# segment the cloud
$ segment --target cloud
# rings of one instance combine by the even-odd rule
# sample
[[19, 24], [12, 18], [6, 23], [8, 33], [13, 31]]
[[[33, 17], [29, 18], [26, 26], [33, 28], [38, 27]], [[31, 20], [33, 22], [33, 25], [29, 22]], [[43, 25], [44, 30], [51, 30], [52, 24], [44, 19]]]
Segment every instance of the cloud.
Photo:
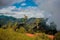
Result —
[[12, 12], [10, 11], [16, 8], [13, 6], [8, 6], [10, 7], [0, 9], [0, 13], [5, 13]]
[[13, 4], [13, 3], [25, 1], [26, 0], [0, 0], [0, 6], [8, 6]]
[[[39, 8], [35, 7], [30, 7], [29, 5], [29, 7], [25, 9], [19, 8], [14, 7], [16, 6], [8, 6], [10, 7], [0, 9], [0, 13], [1, 15], [4, 14], [2, 15], [12, 16], [17, 18], [21, 18], [25, 16], [24, 15], [28, 16], [28, 18], [34, 17], [37, 18], [43, 18], [44, 17], [43, 12], [45, 12], [37, 9]], [[19, 10], [17, 11], [11, 11], [13, 10]]]
[[24, 6], [27, 4], [25, 3], [20, 4], [23, 6]]
[[[60, 29], [60, 19], [59, 18], [60, 17], [60, 0], [34, 0], [38, 4], [38, 8], [35, 8], [35, 7], [34, 8], [29, 7], [27, 9], [22, 9], [20, 8], [18, 9], [19, 11], [18, 12], [14, 12], [14, 11], [17, 11], [16, 7], [13, 12], [11, 13], [11, 9], [9, 10], [9, 9], [7, 9], [5, 10], [5, 8], [3, 8], [3, 10], [1, 9], [0, 12], [3, 12], [4, 11], [4, 12], [7, 12], [7, 10], [8, 10], [8, 14], [10, 12], [10, 14], [15, 14], [13, 15], [15, 18], [16, 16], [19, 17], [19, 16], [17, 16], [17, 15], [20, 15], [21, 16], [23, 11], [23, 12], [27, 14], [28, 13], [30, 17], [30, 13], [32, 14], [33, 17], [35, 14], [33, 15], [32, 13], [35, 13], [36, 12], [38, 17], [38, 14], [46, 15], [44, 17], [48, 17], [48, 16], [52, 15], [52, 18], [50, 20], [54, 20], [57, 25], [57, 28], [59, 30]], [[17, 2], [21, 2], [26, 0], [0, 0], [0, 9], [2, 5], [4, 7], [5, 6], [11, 5]], [[44, 13], [41, 13], [41, 10], [43, 10], [44, 11]], [[22, 4], [23, 6], [27, 4]], [[19, 12], [20, 10], [21, 12]], [[35, 11], [35, 12], [32, 11]], [[30, 12], [30, 13], [27, 12]], [[21, 13], [21, 15], [20, 14]], [[5, 11], [4, 11], [5, 10]], [[15, 15], [16, 14], [16, 15]]]
[[60, 30], [60, 18], [59, 20], [60, 14], [60, 0], [36, 0], [35, 2], [38, 4], [40, 9], [46, 11], [44, 12], [48, 12], [52, 14], [53, 19], [57, 25], [57, 30]]

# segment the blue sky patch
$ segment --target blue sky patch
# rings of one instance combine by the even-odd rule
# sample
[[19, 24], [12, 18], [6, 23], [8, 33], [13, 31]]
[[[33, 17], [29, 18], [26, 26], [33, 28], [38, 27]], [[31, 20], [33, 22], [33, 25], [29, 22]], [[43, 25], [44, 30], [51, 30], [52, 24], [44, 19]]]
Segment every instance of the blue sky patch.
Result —
[[13, 6], [16, 6], [16, 8], [21, 8], [19, 7], [26, 8], [29, 6], [34, 7], [38, 6], [34, 1], [30, 0], [28, 0], [18, 3], [13, 4]]

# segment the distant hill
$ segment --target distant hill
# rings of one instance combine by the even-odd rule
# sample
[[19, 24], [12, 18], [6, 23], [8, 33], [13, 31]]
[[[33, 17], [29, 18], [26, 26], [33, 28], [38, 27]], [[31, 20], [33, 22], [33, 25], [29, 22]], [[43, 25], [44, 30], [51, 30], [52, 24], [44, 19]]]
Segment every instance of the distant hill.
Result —
[[[7, 23], [8, 21], [17, 22], [15, 21], [19, 22], [17, 23], [24, 22], [24, 18], [15, 18], [10, 16], [0, 15], [0, 24], [4, 23], [2, 22]], [[27, 19], [26, 23], [30, 24], [35, 22], [36, 18], [31, 18]], [[39, 19], [41, 19], [40, 17]]]
[[12, 21], [13, 22], [17, 20], [16, 18], [9, 16], [0, 15], [0, 24], [5, 24], [9, 21]]

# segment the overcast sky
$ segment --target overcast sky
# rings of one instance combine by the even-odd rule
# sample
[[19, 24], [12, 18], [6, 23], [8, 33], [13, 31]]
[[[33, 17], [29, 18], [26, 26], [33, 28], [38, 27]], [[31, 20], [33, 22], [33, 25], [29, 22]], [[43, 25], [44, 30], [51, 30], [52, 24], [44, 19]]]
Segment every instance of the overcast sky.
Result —
[[[30, 17], [38, 17], [36, 18], [41, 17], [48, 17], [53, 18], [49, 20], [54, 20], [57, 25], [57, 28], [59, 31], [60, 27], [60, 17], [59, 19], [60, 15], [60, 0], [0, 0], [0, 13], [3, 13], [1, 14], [11, 16], [15, 17], [20, 18], [18, 17], [23, 17], [23, 14], [25, 14]], [[18, 5], [18, 6], [17, 7], [17, 5]]]

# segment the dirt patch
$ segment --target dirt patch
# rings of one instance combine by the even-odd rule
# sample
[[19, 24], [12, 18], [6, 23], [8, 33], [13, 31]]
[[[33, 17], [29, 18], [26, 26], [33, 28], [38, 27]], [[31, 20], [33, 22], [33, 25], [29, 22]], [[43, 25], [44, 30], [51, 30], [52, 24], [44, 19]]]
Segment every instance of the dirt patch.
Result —
[[[34, 34], [26, 33], [26, 35], [30, 37], [34, 37], [38, 35], [39, 34]], [[50, 38], [52, 40], [53, 40], [55, 36], [51, 35], [47, 35], [49, 39]], [[40, 35], [41, 35], [41, 34], [40, 33]]]
[[51, 35], [46, 35], [52, 40], [54, 40], [55, 36]]
[[26, 35], [30, 37], [34, 37], [35, 35], [34, 34], [26, 33]]

